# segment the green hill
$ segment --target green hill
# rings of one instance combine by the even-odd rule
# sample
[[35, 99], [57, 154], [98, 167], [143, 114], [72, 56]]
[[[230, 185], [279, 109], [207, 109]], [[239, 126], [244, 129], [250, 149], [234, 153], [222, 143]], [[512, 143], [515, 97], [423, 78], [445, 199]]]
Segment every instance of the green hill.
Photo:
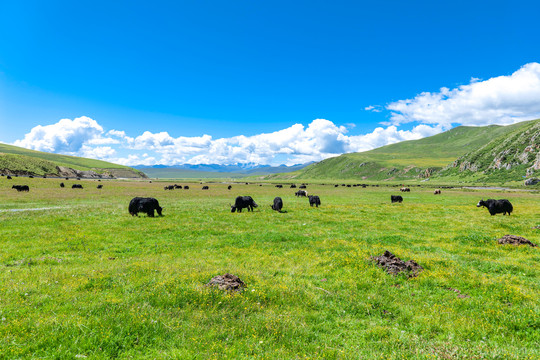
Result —
[[460, 157], [455, 161], [437, 174], [437, 177], [454, 177], [459, 179], [472, 177], [484, 182], [503, 181], [513, 180], [518, 181], [525, 177], [529, 177], [540, 174], [540, 121], [528, 122], [522, 126], [494, 139], [486, 144]]
[[4, 173], [38, 175], [56, 175], [63, 176], [62, 169], [72, 169], [76, 172], [94, 172], [100, 175], [118, 177], [145, 177], [144, 173], [138, 170], [125, 166], [104, 161], [79, 157], [36, 151], [5, 144], [0, 143], [0, 171]]
[[540, 120], [534, 120], [506, 126], [493, 125], [484, 127], [475, 127], [461, 126], [437, 135], [417, 140], [405, 141], [364, 152], [344, 154], [338, 157], [330, 158], [309, 166], [302, 170], [297, 172], [266, 177], [268, 178], [294, 179], [346, 179], [379, 181], [386, 180], [405, 180], [431, 177], [463, 155], [481, 148], [494, 139], [503, 139], [510, 134], [518, 134], [536, 124], [540, 124]]

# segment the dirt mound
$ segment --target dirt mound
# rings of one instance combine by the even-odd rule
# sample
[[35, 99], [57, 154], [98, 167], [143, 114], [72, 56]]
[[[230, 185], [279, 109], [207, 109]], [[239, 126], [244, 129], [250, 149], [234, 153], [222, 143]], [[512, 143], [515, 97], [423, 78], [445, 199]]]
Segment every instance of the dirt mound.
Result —
[[526, 238], [514, 235], [506, 235], [501, 238], [497, 240], [499, 244], [503, 244], [524, 245], [529, 245], [533, 247], [537, 247], [538, 246], [527, 239]]
[[209, 281], [205, 286], [217, 286], [221, 290], [242, 291], [246, 286], [244, 282], [238, 277], [234, 275], [227, 273], [228, 274], [216, 276]]
[[413, 277], [423, 270], [421, 266], [413, 260], [409, 260], [405, 262], [390, 252], [386, 250], [383, 254], [377, 257], [371, 257], [378, 265], [386, 270], [390, 274], [396, 275], [401, 272], [405, 272], [409, 273], [409, 277]]

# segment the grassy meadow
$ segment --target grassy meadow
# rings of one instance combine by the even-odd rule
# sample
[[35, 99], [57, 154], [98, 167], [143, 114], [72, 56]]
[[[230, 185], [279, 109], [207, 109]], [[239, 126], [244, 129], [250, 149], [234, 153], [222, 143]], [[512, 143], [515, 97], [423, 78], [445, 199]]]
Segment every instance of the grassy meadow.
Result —
[[[0, 178], [0, 359], [132, 359], [540, 359], [540, 248], [496, 244], [496, 239], [506, 234], [522, 235], [536, 244], [540, 242], [540, 198], [539, 192], [443, 189], [442, 195], [433, 195], [433, 188], [413, 187], [408, 194], [391, 187], [339, 187], [310, 184], [306, 190], [321, 197], [322, 207], [310, 208], [307, 198], [295, 198], [293, 188], [277, 189], [271, 184], [234, 184], [230, 191], [225, 183], [208, 183], [210, 190], [203, 191], [200, 184], [175, 181], [191, 189], [166, 191], [162, 187], [175, 182], [98, 181], [81, 180], [84, 190], [70, 189], [74, 181], [63, 181], [67, 188], [59, 188], [60, 179]], [[414, 259], [425, 269], [416, 277], [388, 275], [369, 259], [388, 250], [405, 260]], [[134, 196], [156, 197], [163, 208], [164, 217], [130, 216], [126, 208]], [[248, 285], [243, 293], [229, 293], [203, 286], [213, 277], [229, 272], [238, 276]], [[513, 216], [490, 216], [486, 209], [474, 206], [482, 198], [508, 198], [514, 206]], [[251, 195], [260, 206], [253, 212], [231, 213], [229, 205], [237, 195]], [[273, 212], [269, 206], [275, 196], [283, 197], [285, 213]], [[29, 184], [30, 193], [18, 193], [10, 187], [15, 184]], [[404, 196], [403, 204], [390, 204], [391, 194]]]

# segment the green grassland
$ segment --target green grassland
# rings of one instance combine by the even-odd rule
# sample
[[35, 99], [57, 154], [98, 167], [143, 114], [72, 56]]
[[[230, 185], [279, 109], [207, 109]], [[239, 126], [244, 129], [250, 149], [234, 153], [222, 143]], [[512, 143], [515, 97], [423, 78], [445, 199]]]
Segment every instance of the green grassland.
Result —
[[[540, 358], [540, 249], [526, 246], [498, 245], [494, 240], [506, 234], [520, 235], [540, 244], [539, 192], [450, 189], [435, 197], [432, 188], [413, 188], [401, 204], [390, 204], [390, 194], [400, 194], [395, 187], [348, 188], [309, 184], [308, 191], [321, 197], [322, 207], [311, 209], [306, 198], [296, 198], [291, 188], [276, 189], [272, 184], [234, 184], [230, 192], [224, 183], [209, 183], [210, 190], [204, 192], [199, 183], [189, 183], [191, 190], [163, 191], [164, 182], [102, 181], [104, 189], [96, 189], [97, 181], [83, 180], [84, 190], [70, 189], [72, 181], [64, 181], [67, 188], [60, 188], [58, 179], [24, 179], [31, 192], [18, 193], [10, 187], [23, 180], [0, 178], [0, 359], [54, 358], [123, 359], [536, 359]], [[387, 250], [405, 260], [416, 260], [425, 269], [416, 277], [388, 275], [369, 259]], [[130, 217], [126, 207], [133, 196], [153, 196], [164, 206], [163, 217]], [[214, 276], [229, 272], [239, 276], [248, 286], [243, 293], [228, 293], [203, 286]], [[507, 198], [515, 205], [512, 216], [490, 216], [486, 209], [474, 206], [482, 198]], [[253, 212], [231, 213], [229, 206], [237, 195], [251, 195], [260, 206]], [[274, 212], [269, 207], [275, 195], [283, 197], [285, 213]]]

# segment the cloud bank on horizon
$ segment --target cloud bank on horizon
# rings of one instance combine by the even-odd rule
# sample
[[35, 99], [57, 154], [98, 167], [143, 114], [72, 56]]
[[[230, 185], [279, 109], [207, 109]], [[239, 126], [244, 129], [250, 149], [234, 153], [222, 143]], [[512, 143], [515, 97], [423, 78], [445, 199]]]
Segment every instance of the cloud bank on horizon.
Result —
[[[374, 105], [365, 108], [366, 111], [389, 111], [389, 121], [366, 135], [348, 135], [347, 127], [337, 125], [327, 119], [315, 119], [309, 125], [296, 124], [281, 130], [249, 136], [240, 135], [232, 137], [215, 139], [206, 134], [198, 137], [173, 137], [167, 132], [152, 133], [147, 131], [133, 137], [126, 134], [125, 130], [112, 129], [107, 131], [95, 120], [85, 116], [73, 119], [63, 119], [54, 124], [36, 126], [20, 140], [15, 141], [14, 145], [36, 150], [93, 158], [126, 165], [226, 164], [247, 163], [270, 165], [286, 164], [290, 165], [320, 160], [349, 152], [359, 152], [406, 140], [412, 140], [434, 135], [458, 125], [481, 126], [493, 124], [505, 125], [540, 117], [540, 63], [529, 63], [510, 75], [497, 77], [482, 81], [473, 78], [470, 83], [453, 89], [443, 88], [434, 93], [424, 92], [411, 99], [397, 101], [384, 106]], [[416, 124], [409, 130], [399, 130], [398, 126], [409, 123]]]

